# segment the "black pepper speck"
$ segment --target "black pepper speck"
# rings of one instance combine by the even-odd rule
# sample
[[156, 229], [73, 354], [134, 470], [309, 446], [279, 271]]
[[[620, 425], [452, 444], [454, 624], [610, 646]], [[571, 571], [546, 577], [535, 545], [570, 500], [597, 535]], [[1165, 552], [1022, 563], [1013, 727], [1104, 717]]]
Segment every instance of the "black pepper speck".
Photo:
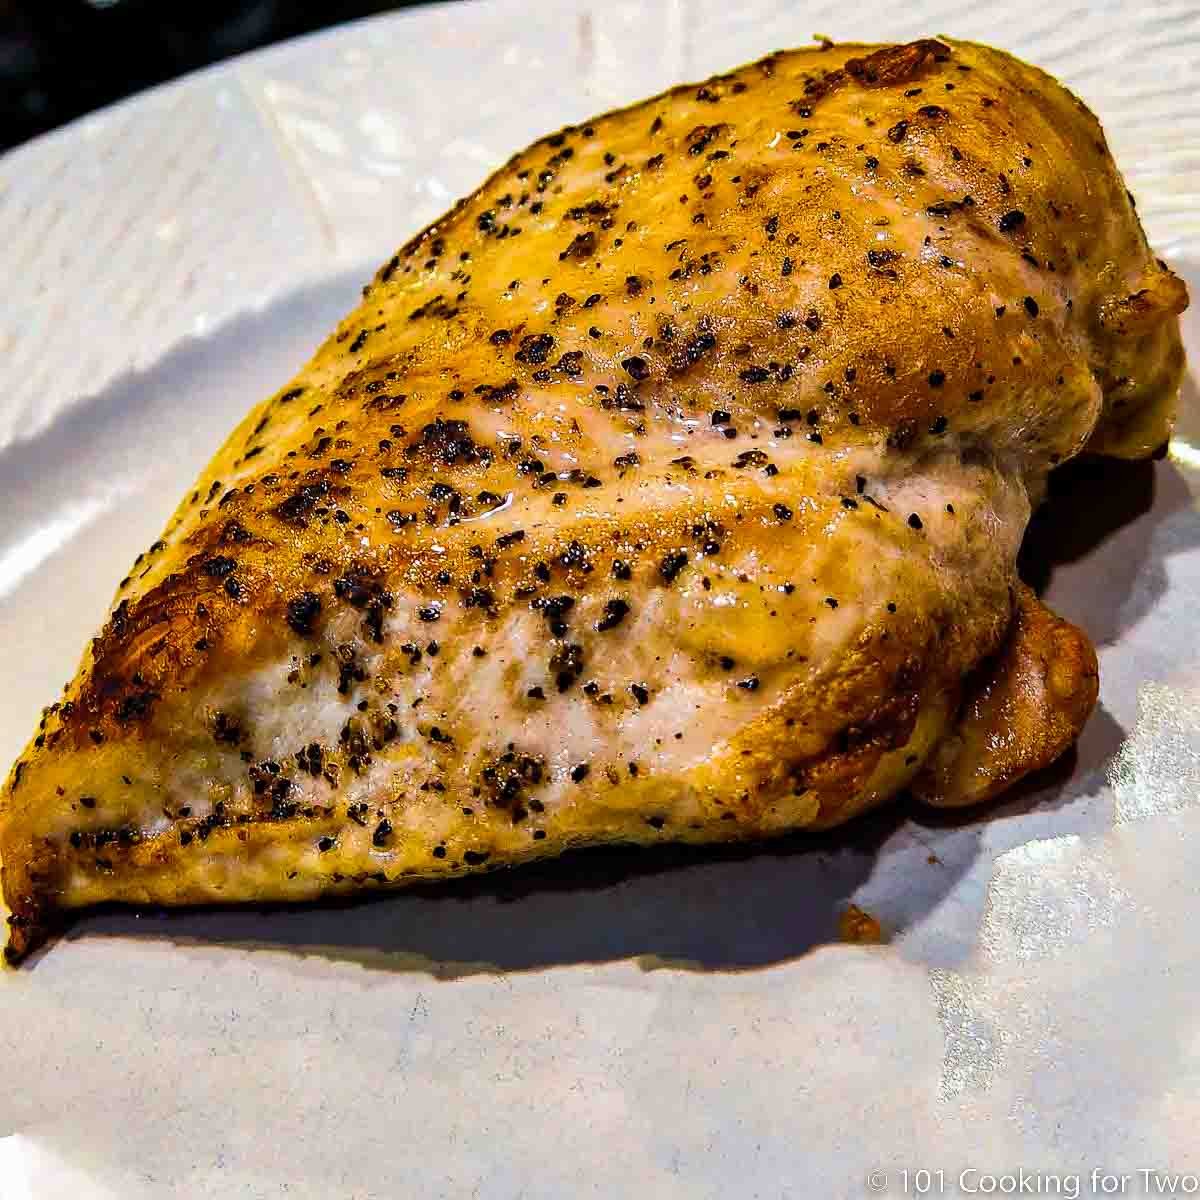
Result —
[[672, 583], [689, 561], [689, 557], [686, 551], [680, 550], [669, 553], [663, 558], [660, 564], [660, 573], [665, 582]]
[[624, 599], [614, 598], [606, 602], [603, 615], [596, 625], [597, 631], [604, 632], [615, 628], [620, 625], [630, 611], [630, 606]]
[[311, 634], [316, 620], [321, 610], [321, 602], [319, 597], [311, 591], [306, 591], [288, 602], [286, 610], [287, 624], [296, 632], [304, 636]]

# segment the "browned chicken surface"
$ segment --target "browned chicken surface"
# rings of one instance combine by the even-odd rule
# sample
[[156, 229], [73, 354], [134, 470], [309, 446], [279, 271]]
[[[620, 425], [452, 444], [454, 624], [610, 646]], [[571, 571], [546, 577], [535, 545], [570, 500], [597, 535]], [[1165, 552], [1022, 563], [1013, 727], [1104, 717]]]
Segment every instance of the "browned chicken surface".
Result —
[[1185, 288], [1151, 253], [1096, 119], [1044, 73], [983, 45], [929, 39], [901, 47], [845, 46], [787, 52], [549, 136], [525, 150], [382, 267], [353, 311], [292, 382], [251, 411], [120, 586], [110, 618], [7, 780], [0, 811], [0, 848], [14, 959], [34, 945], [56, 914], [106, 900], [159, 903], [307, 899], [512, 864], [594, 842], [717, 841], [834, 825], [910, 786], [936, 804], [983, 800], [1059, 754], [1075, 737], [1096, 698], [1096, 659], [1084, 635], [1045, 611], [1016, 578], [1016, 550], [1051, 467], [1085, 450], [1142, 457], [1167, 438], [1183, 361], [1178, 326]]

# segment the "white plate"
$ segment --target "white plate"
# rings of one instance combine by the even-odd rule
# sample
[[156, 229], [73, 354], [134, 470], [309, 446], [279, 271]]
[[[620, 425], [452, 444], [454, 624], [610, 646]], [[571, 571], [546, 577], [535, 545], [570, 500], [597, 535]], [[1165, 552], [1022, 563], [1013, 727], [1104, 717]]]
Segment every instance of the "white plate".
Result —
[[[1100, 642], [1103, 697], [1073, 762], [986, 815], [945, 823], [895, 807], [834, 839], [790, 841], [752, 853], [600, 854], [458, 890], [320, 910], [89, 916], [29, 967], [0, 979], [0, 1195], [26, 1197], [270, 1197], [865, 1196], [871, 1168], [888, 1172], [883, 1195], [913, 1194], [923, 1167], [935, 1192], [986, 1187], [978, 1172], [1057, 1171], [1061, 1195], [1088, 1195], [1092, 1169], [1129, 1175], [1124, 1195], [1147, 1190], [1139, 1169], [1199, 1171], [1200, 1081], [1200, 552], [1200, 402], [1190, 382], [1180, 436], [1168, 461], [1092, 475], [1077, 471], [1041, 541], [1054, 550], [1049, 598]], [[508, 1], [418, 9], [276, 48], [162, 88], [0, 158], [0, 761], [14, 758], [104, 612], [115, 583], [244, 409], [291, 374], [390, 250], [536, 133], [821, 33], [877, 41], [940, 32], [992, 41], [1057, 72], [1101, 114], [1157, 249], [1200, 291], [1200, 8], [1194, 3], [1055, 5], [1028, 0], [871, 6], [680, 0], [660, 4]], [[837, 911], [851, 898], [879, 915], [893, 936], [882, 950], [829, 946]], [[1193, 362], [1200, 362], [1200, 319], [1186, 318]]]

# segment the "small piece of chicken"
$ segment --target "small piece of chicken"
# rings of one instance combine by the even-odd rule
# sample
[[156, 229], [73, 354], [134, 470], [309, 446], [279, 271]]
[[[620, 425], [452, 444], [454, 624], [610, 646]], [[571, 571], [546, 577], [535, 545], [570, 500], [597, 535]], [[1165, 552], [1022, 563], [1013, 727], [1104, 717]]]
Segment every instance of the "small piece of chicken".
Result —
[[1028, 586], [1019, 584], [1013, 621], [997, 657], [985, 661], [966, 683], [962, 712], [954, 729], [938, 745], [914, 781], [911, 791], [925, 802], [938, 807], [966, 806], [992, 799], [1031, 772], [1054, 763], [1072, 744], [1096, 703], [1099, 681], [1095, 650], [1083, 632], [1047, 609]]
[[[979, 735], [992, 710], [962, 686], [1004, 644], [1017, 596], [1016, 550], [1049, 468], [1084, 449], [1143, 456], [1167, 438], [1183, 361], [1177, 320], [1186, 290], [1151, 253], [1094, 116], [1051, 78], [998, 51], [967, 43], [926, 40], [903, 46], [808, 49], [783, 54], [543, 138], [384, 265], [345, 321], [292, 383], [249, 413], [120, 588], [108, 622], [8, 779], [0, 813], [0, 848], [14, 959], [30, 949], [56, 914], [98, 902], [293, 901], [516, 863], [591, 842], [721, 841], [838, 824], [911, 783], [942, 802], [989, 794], [1026, 770], [1070, 743], [1095, 698], [1094, 670], [1049, 671], [1050, 690], [996, 683], [1012, 737]], [[1055, 714], [1052, 745], [1029, 725], [1048, 702]]]

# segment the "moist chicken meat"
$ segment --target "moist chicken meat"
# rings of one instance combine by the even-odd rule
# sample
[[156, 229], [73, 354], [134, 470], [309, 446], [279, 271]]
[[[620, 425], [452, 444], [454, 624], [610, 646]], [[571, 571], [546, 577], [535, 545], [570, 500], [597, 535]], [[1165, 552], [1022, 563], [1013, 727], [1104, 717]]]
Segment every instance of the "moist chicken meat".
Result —
[[1096, 700], [1096, 659], [1084, 634], [1045, 611], [1016, 576], [1017, 548], [1050, 469], [1080, 452], [1144, 457], [1167, 439], [1182, 367], [1183, 284], [1153, 256], [1095, 117], [1050, 76], [981, 44], [928, 39], [901, 46], [837, 46], [790, 51], [542, 138], [391, 257], [298, 377], [249, 412], [119, 588], [107, 622], [8, 778], [0, 809], [0, 848], [14, 959], [36, 944], [55, 915], [102, 901], [173, 904], [310, 899], [519, 863], [590, 843], [730, 840], [835, 825], [909, 786], [940, 805], [985, 799], [1069, 746]]

